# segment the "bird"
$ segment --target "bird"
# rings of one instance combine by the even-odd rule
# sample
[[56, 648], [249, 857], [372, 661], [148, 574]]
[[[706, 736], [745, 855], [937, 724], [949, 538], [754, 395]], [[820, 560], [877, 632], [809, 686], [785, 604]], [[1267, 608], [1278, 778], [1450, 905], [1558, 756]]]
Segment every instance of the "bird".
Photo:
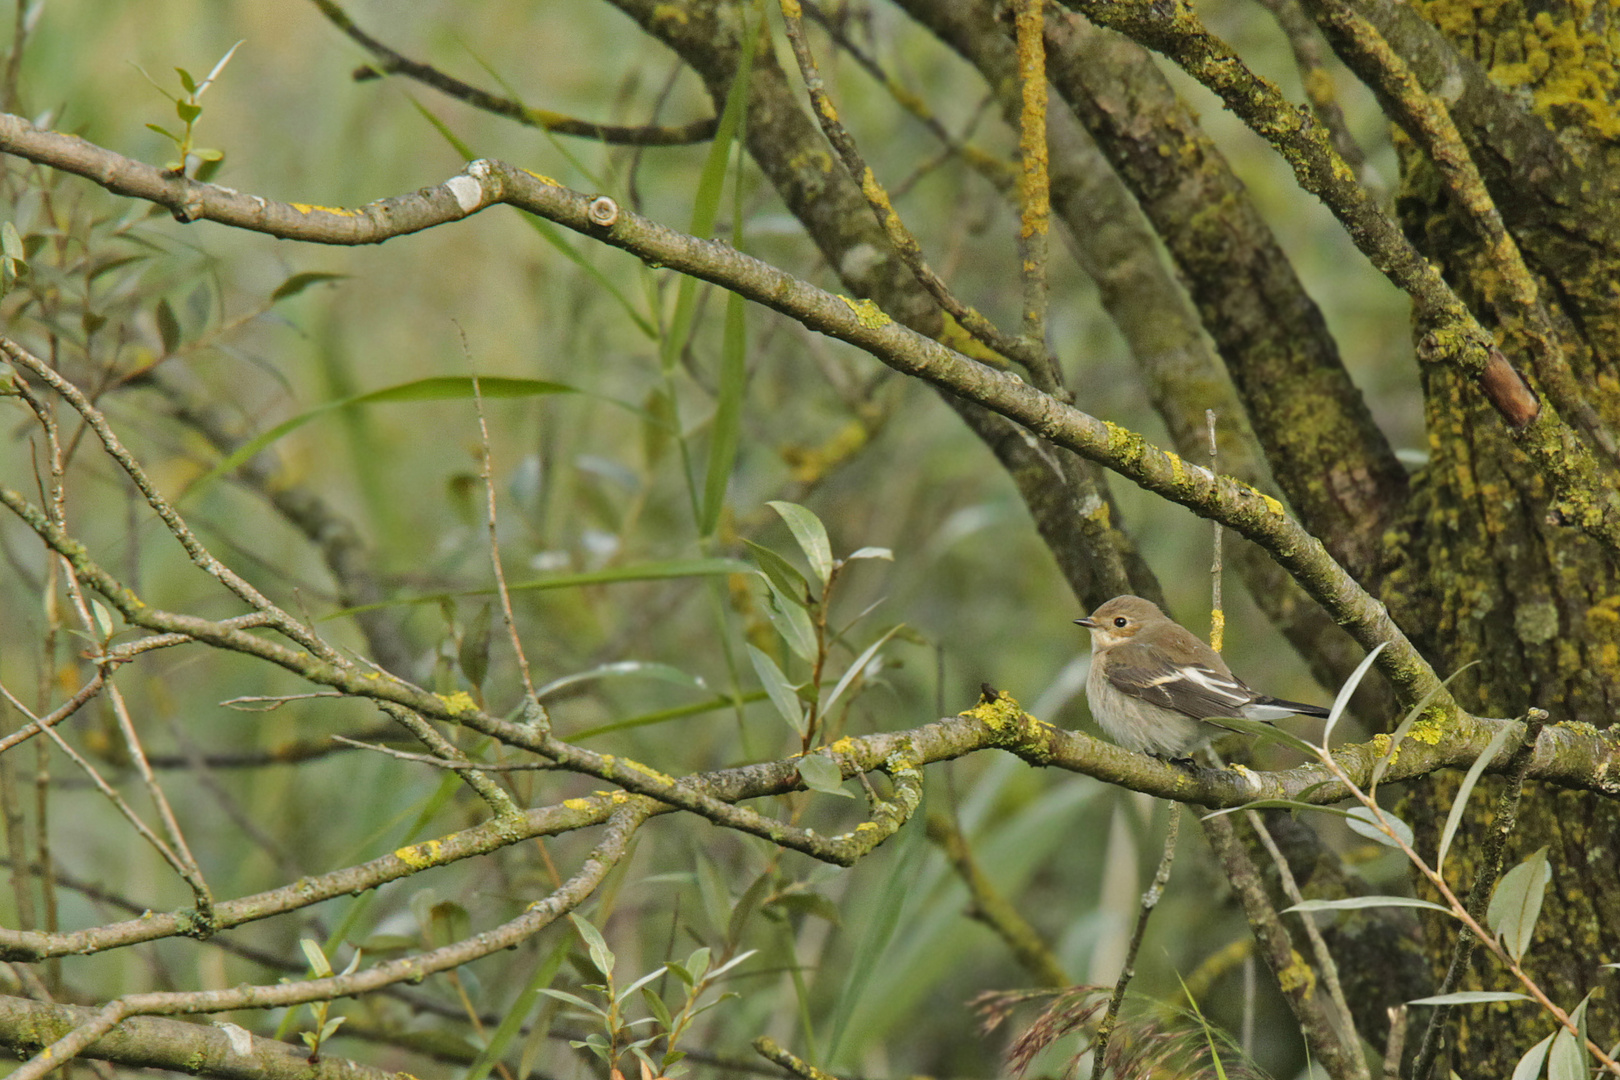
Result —
[[1120, 595], [1074, 623], [1090, 631], [1093, 656], [1086, 689], [1092, 714], [1105, 734], [1123, 748], [1182, 763], [1191, 762], [1191, 755], [1221, 732], [1220, 718], [1238, 717], [1267, 722], [1291, 715], [1328, 717], [1328, 709], [1258, 693], [1235, 675], [1214, 648], [1164, 614], [1154, 602], [1132, 595]]

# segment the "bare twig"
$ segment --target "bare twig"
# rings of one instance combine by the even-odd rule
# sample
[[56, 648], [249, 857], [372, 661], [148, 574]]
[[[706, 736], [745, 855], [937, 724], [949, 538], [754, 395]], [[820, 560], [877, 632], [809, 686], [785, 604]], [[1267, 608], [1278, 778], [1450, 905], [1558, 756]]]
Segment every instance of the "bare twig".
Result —
[[1161, 858], [1151, 883], [1141, 899], [1140, 908], [1121, 971], [1103, 1019], [1098, 1023], [1093, 1050], [1092, 1080], [1101, 1080], [1106, 1066], [1106, 1051], [1118, 1019], [1118, 1014], [1134, 972], [1135, 960], [1148, 922], [1168, 883], [1179, 833], [1181, 804], [1171, 802], [1165, 842]]

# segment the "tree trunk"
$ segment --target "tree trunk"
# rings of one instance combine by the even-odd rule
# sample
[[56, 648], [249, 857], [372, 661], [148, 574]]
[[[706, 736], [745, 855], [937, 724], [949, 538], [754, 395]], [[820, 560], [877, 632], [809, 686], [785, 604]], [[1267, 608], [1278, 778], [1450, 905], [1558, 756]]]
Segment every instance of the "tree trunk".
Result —
[[[1481, 715], [1517, 716], [1533, 705], [1550, 711], [1553, 721], [1610, 726], [1620, 695], [1620, 576], [1613, 557], [1573, 526], [1497, 417], [1454, 371], [1428, 367], [1423, 376], [1431, 461], [1416, 475], [1409, 513], [1389, 539], [1401, 562], [1382, 584], [1384, 599], [1444, 675], [1475, 662], [1453, 686], [1461, 704]], [[1596, 76], [1609, 68], [1559, 41], [1586, 40], [1572, 7], [1492, 6], [1489, 20], [1466, 4], [1428, 4], [1421, 10], [1498, 82], [1530, 86], [1543, 127], [1489, 124], [1482, 96], [1469, 95], [1452, 110], [1507, 224], [1539, 282], [1543, 312], [1583, 394], [1579, 419], [1600, 436], [1620, 411], [1614, 359], [1620, 322], [1612, 283], [1615, 276], [1614, 148], [1600, 141], [1611, 134], [1616, 119]], [[1503, 862], [1510, 867], [1545, 845], [1552, 877], [1526, 968], [1556, 1002], [1570, 1010], [1597, 985], [1600, 963], [1620, 958], [1620, 807], [1613, 801], [1555, 789], [1527, 789]], [[1475, 312], [1487, 315], [1508, 360], [1522, 372], [1536, 368], [1531, 326], [1509, 314], [1494, 267], [1443, 194], [1428, 159], [1406, 148], [1400, 212], [1405, 229]], [[1449, 1066], [1466, 1075], [1506, 1076], [1522, 1053], [1553, 1027], [1539, 1007], [1527, 1003], [1469, 1008], [1459, 1017]], [[1460, 894], [1478, 871], [1481, 835], [1490, 823], [1501, 783], [1475, 791], [1445, 874]], [[1458, 784], [1455, 777], [1410, 788], [1404, 810], [1431, 855]], [[1481, 949], [1459, 989], [1519, 989], [1512, 977]], [[1594, 1035], [1616, 1030], [1620, 999], [1600, 992], [1587, 1011]], [[1456, 931], [1449, 919], [1428, 921], [1437, 975], [1444, 970]]]

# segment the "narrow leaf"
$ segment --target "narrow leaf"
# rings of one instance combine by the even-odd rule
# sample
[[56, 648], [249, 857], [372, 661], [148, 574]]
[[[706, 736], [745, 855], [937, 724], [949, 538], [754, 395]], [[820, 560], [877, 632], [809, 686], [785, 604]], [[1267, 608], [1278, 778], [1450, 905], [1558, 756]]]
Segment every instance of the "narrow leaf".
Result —
[[167, 298], [162, 298], [156, 306], [155, 316], [164, 354], [172, 354], [178, 347], [182, 339], [182, 331], [177, 318]]
[[[1357, 806], [1347, 810], [1346, 823], [1351, 830], [1386, 846], [1399, 849], [1400, 845], [1380, 828], [1377, 817], [1372, 810], [1364, 806]], [[1381, 809], [1382, 818], [1408, 848], [1412, 848], [1415, 842], [1411, 828], [1403, 821], [1388, 811]]]
[[804, 732], [804, 716], [803, 709], [796, 692], [774, 660], [751, 643], [747, 643], [746, 647], [749, 658], [767, 694], [781, 716], [801, 737]]
[[1510, 1080], [1537, 1080], [1541, 1076], [1542, 1068], [1554, 1037], [1549, 1035], [1531, 1048], [1518, 1062]]
[[[611, 567], [596, 571], [552, 575], [508, 584], [509, 592], [534, 591], [642, 581], [757, 573], [754, 567], [739, 560], [727, 558], [661, 560]], [[323, 621], [399, 605], [430, 603], [436, 604], [452, 599], [495, 595], [494, 587], [407, 596], [339, 610], [322, 617]]]
[[1378, 645], [1366, 656], [1339, 690], [1324, 726], [1322, 737], [1322, 748], [1324, 752], [1331, 746], [1332, 733], [1347, 707], [1351, 697], [1380, 652], [1387, 646], [1386, 642]]
[[316, 977], [323, 978], [330, 977], [333, 973], [330, 963], [321, 948], [320, 944], [313, 939], [300, 939], [299, 943], [311, 972]]
[[[464, 399], [474, 398], [474, 378], [469, 376], [436, 376], [413, 381], [326, 402], [286, 420], [244, 444], [191, 484], [181, 498], [189, 498], [219, 477], [227, 474], [292, 431], [335, 410], [365, 405]], [[505, 377], [479, 376], [477, 380], [477, 396], [484, 398], [514, 398], [578, 392], [573, 387], [548, 381]], [[166, 304], [160, 303], [160, 326]]]
[[1393, 761], [1400, 745], [1435, 697], [1456, 678], [1480, 661], [1476, 660], [1463, 665], [1427, 693], [1409, 710], [1391, 735], [1389, 747], [1374, 766], [1369, 785], [1369, 792], [1375, 788]]
[[1546, 857], [1547, 847], [1543, 846], [1523, 862], [1509, 870], [1498, 883], [1487, 909], [1487, 923], [1493, 931], [1501, 937], [1503, 945], [1516, 962], [1520, 960], [1531, 941], [1551, 872]]
[[1216, 726], [1256, 737], [1257, 745], [1269, 742], [1280, 743], [1312, 758], [1319, 756], [1319, 748], [1267, 721], [1259, 721], [1238, 717], [1208, 718], [1208, 722]]
[[598, 1006], [572, 993], [547, 987], [539, 988], [538, 993], [575, 1006], [589, 1013], [606, 1016], [605, 1010]]
[[820, 707], [824, 713], [829, 713], [834, 704], [844, 691], [867, 666], [877, 652], [901, 627], [897, 625], [889, 630], [865, 649], [848, 667], [839, 681]]
[[782, 500], [773, 500], [767, 504], [780, 514], [794, 535], [809, 562], [812, 569], [824, 586], [828, 580], [833, 566], [830, 545], [825, 527], [818, 517], [803, 506]]
[[827, 794], [854, 799], [854, 794], [842, 788], [844, 781], [839, 767], [830, 755], [818, 753], [801, 758], [798, 763], [798, 773], [809, 789]]
[[795, 654], [808, 663], [816, 663], [818, 649], [814, 628], [805, 608], [786, 599], [773, 583], [768, 583], [767, 608], [767, 617]]
[[585, 942], [593, 964], [604, 976], [610, 979], [616, 962], [614, 955], [608, 947], [600, 931], [590, 923], [576, 914], [570, 912], [569, 917], [575, 928]]
[[587, 670], [566, 675], [547, 683], [536, 691], [537, 696], [543, 698], [567, 686], [582, 682], [609, 678], [642, 677], [699, 689], [707, 689], [707, 685], [701, 677], [695, 676], [671, 665], [655, 662], [633, 661], [618, 661], [599, 665]]
[[1415, 898], [1385, 895], [1354, 897], [1330, 900], [1322, 899], [1307, 900], [1283, 910], [1289, 912], [1352, 910], [1379, 907], [1406, 907], [1430, 909], [1449, 913], [1450, 909], [1438, 904]]
[[711, 536], [718, 524], [728, 484], [739, 446], [746, 376], [746, 332], [745, 303], [739, 294], [727, 294], [716, 409], [712, 426], [712, 436], [706, 474], [700, 532], [705, 537]]
[[845, 558], [844, 562], [867, 559], [878, 559], [892, 562], [894, 558], [892, 550], [888, 548], [867, 546], [859, 549]]
[[744, 544], [752, 552], [761, 571], [782, 595], [801, 606], [807, 606], [810, 601], [808, 597], [808, 583], [801, 572], [778, 553], [771, 549], [745, 539]]
[[1495, 758], [1509, 737], [1523, 730], [1521, 725], [1515, 722], [1503, 725], [1469, 769], [1455, 797], [1442, 832], [1435, 861], [1435, 869], [1443, 873], [1446, 855], [1460, 823], [1468, 798], [1482, 773]]
[[1456, 1005], [1527, 1000], [1534, 1000], [1526, 994], [1511, 992], [1480, 991], [1461, 991], [1412, 1000], [1407, 1004], [1418, 1005]]
[[1561, 1027], [1554, 1036], [1548, 1063], [1548, 1080], [1588, 1080], [1587, 1055], [1584, 1045], [1566, 1029]]
[[291, 276], [273, 291], [270, 297], [271, 303], [296, 296], [314, 285], [348, 278], [350, 275], [339, 273], [313, 272], [303, 272]]
[[[852, 1019], [861, 1012], [862, 999], [886, 961], [892, 961], [887, 952], [901, 923], [901, 917], [914, 893], [926, 850], [925, 829], [901, 829], [888, 878], [869, 914], [831, 1018], [831, 1033], [825, 1053], [826, 1061], [840, 1060], [840, 1047]], [[926, 820], [926, 814], [919, 810], [920, 820]]]
[[244, 38], [235, 43], [221, 58], [214, 66], [196, 90], [198, 97], [202, 94], [220, 74], [232, 58], [239, 47], [246, 42]]
[[[699, 238], [708, 238], [714, 227], [723, 194], [727, 164], [746, 112], [753, 59], [760, 35], [756, 33], [745, 33], [744, 48], [698, 182], [689, 232]], [[683, 274], [678, 285], [675, 309], [670, 327], [662, 342], [662, 362], [665, 371], [671, 371], [687, 343], [695, 317], [697, 279]]]

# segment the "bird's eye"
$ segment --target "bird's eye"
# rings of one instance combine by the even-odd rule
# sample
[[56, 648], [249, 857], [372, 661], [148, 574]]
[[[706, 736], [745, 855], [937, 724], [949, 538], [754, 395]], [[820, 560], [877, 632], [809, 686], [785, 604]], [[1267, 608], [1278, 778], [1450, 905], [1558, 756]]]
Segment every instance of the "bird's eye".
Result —
[[1119, 616], [1113, 620], [1115, 626], [1119, 628], [1123, 628], [1128, 625], [1129, 621], [1127, 617]]

